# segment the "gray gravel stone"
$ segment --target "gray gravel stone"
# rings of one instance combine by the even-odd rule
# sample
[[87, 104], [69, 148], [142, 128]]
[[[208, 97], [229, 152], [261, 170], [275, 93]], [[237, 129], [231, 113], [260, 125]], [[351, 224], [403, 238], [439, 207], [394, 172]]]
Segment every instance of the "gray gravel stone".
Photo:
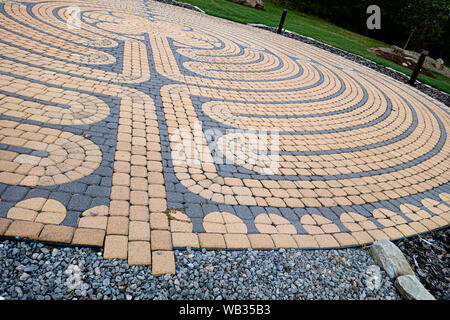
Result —
[[[43, 246], [22, 242], [2, 240], [0, 248], [0, 296], [9, 299], [29, 299], [43, 300], [50, 299], [62, 300], [83, 299], [99, 300], [154, 299], [223, 299], [256, 300], [355, 299], [373, 300], [378, 299], [401, 299], [392, 281], [386, 273], [378, 268], [376, 275], [368, 271], [376, 265], [368, 251], [356, 248], [335, 250], [304, 250], [294, 249], [272, 250], [245, 250], [239, 251], [217, 250], [175, 250], [176, 274], [153, 277], [150, 266], [128, 266], [126, 261], [115, 259], [103, 260], [102, 251], [89, 248], [58, 248], [57, 252], [51, 247], [45, 246], [48, 250], [42, 253]], [[41, 260], [37, 260], [38, 256], [33, 255], [33, 250], [38, 250], [42, 255]]]

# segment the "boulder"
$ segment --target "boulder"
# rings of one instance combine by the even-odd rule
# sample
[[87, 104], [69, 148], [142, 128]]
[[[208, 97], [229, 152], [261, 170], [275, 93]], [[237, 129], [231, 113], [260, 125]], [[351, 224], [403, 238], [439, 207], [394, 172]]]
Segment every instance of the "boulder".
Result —
[[240, 4], [245, 6], [262, 10], [264, 10], [264, 1], [262, 0], [227, 0], [229, 1]]
[[403, 297], [408, 300], [436, 300], [426, 289], [414, 275], [404, 275], [398, 277], [395, 282], [395, 286]]
[[381, 239], [374, 242], [370, 248], [370, 252], [376, 264], [380, 266], [385, 270], [389, 277], [394, 279], [400, 276], [405, 275], [414, 275], [414, 273], [406, 259], [400, 249], [396, 246], [390, 241], [386, 239]]
[[401, 48], [397, 46], [393, 45], [392, 44], [391, 48], [394, 53], [402, 56], [404, 55], [404, 50]]
[[434, 67], [437, 69], [443, 69], [444, 63], [444, 61], [440, 58], [434, 61]]

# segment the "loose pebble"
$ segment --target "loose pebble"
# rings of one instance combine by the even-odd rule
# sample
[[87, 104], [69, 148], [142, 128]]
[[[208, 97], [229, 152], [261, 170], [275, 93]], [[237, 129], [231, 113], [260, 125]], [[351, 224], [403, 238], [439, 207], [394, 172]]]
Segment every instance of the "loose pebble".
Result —
[[[33, 248], [33, 244], [15, 241], [2, 240], [0, 249], [0, 296], [7, 300], [13, 299], [32, 300], [113, 300], [185, 299], [204, 300], [238, 299], [259, 300], [351, 299], [378, 300], [396, 300], [401, 299], [393, 283], [382, 269], [374, 267], [374, 262], [368, 251], [358, 248], [353, 248], [334, 250], [302, 250], [298, 249], [229, 251], [225, 250], [175, 250], [176, 274], [168, 274], [157, 277], [153, 276], [151, 266], [128, 266], [126, 260], [112, 259], [102, 259], [102, 250], [90, 248], [52, 248], [48, 246]], [[32, 250], [40, 250], [40, 255], [34, 255]]]

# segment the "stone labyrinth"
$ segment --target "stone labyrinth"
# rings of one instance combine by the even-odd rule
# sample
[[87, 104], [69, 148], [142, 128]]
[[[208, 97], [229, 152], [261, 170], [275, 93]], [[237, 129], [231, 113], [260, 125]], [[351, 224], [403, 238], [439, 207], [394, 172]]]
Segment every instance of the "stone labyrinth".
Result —
[[104, 257], [127, 259], [130, 264], [152, 264], [155, 272], [174, 272], [173, 248], [325, 248], [364, 245], [380, 238], [397, 239], [448, 226], [450, 219], [450, 146], [446, 131], [450, 129], [448, 107], [405, 84], [325, 51], [279, 35], [176, 7], [146, 0], [140, 1], [0, 1], [0, 197], [0, 235], [80, 245], [104, 246]]

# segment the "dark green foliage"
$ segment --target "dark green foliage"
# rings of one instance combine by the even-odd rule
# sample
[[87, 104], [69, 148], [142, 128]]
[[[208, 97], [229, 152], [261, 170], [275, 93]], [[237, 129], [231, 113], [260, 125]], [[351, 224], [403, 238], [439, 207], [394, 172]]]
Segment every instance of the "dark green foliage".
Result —
[[[450, 0], [445, 0], [265, 0], [287, 8], [296, 10], [322, 18], [353, 31], [364, 34], [373, 38], [402, 47], [407, 43], [407, 49], [419, 51], [427, 49], [434, 58], [441, 57], [446, 61], [450, 60], [450, 47], [449, 43], [450, 37]], [[378, 5], [381, 10], [381, 30], [367, 30], [366, 21], [368, 17], [366, 10], [369, 5]]]

